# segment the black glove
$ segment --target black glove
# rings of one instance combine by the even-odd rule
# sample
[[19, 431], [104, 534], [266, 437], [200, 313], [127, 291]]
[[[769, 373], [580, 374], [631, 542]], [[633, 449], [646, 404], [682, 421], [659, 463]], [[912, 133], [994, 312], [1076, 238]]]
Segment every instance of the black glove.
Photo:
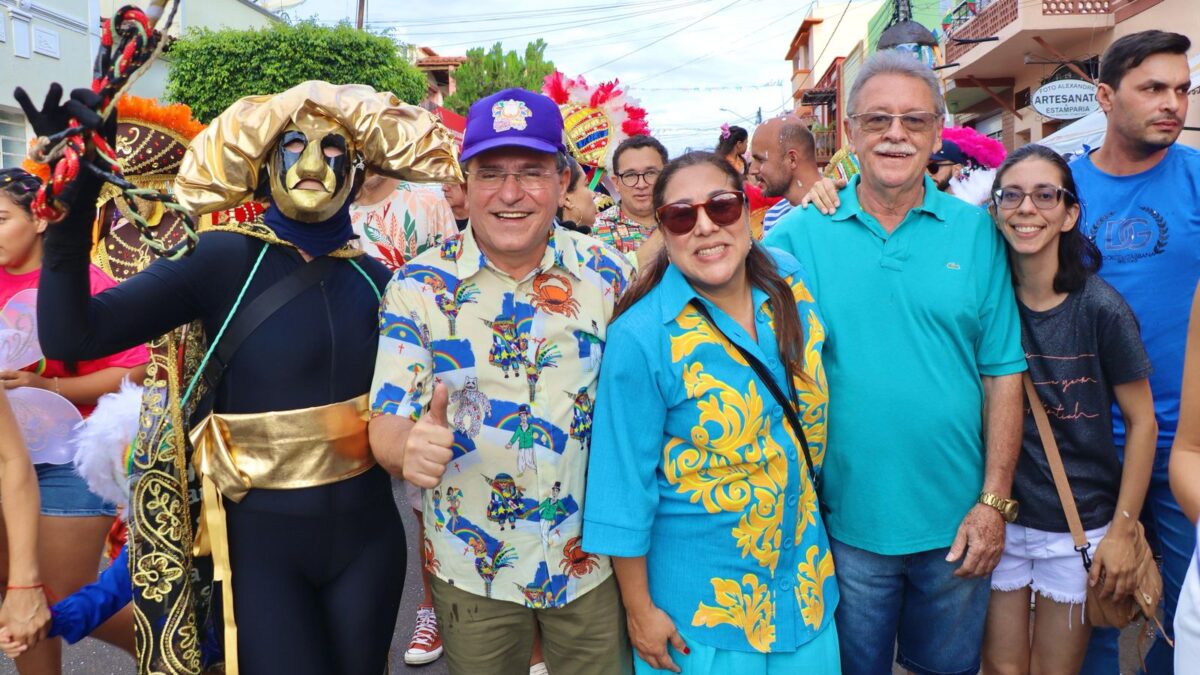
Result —
[[116, 115], [110, 115], [110, 120], [103, 120], [97, 111], [103, 98], [89, 88], [81, 88], [73, 90], [70, 98], [65, 103], [61, 102], [63, 88], [57, 83], [52, 83], [40, 110], [34, 105], [27, 92], [21, 87], [16, 88], [14, 96], [38, 136], [50, 136], [67, 129], [70, 118], [75, 118], [85, 130], [98, 129], [111, 146], [115, 142]]
[[37, 135], [46, 136], [59, 132], [67, 127], [69, 115], [60, 104], [62, 89], [58, 83], [52, 83], [46, 96], [41, 111], [34, 105], [29, 96], [23, 88], [17, 87], [14, 92], [14, 96]]

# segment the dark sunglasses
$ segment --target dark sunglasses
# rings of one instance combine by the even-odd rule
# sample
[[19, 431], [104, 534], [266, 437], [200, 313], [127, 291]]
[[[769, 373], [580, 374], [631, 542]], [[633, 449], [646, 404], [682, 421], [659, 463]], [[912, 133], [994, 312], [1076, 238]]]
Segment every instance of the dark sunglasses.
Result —
[[942, 168], [948, 166], [952, 166], [955, 164], [952, 162], [931, 162], [927, 165], [926, 169], [929, 174], [935, 174]]
[[692, 231], [696, 224], [699, 210], [703, 208], [708, 217], [715, 225], [723, 227], [731, 225], [738, 221], [742, 214], [745, 196], [742, 192], [732, 191], [725, 191], [713, 195], [708, 201], [696, 204], [676, 203], [664, 205], [656, 210], [656, 216], [661, 226], [676, 235], [685, 235]]

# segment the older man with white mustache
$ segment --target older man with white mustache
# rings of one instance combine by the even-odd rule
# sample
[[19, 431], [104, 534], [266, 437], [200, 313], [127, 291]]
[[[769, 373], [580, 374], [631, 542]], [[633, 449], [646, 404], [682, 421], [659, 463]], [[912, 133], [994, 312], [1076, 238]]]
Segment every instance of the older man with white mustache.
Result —
[[835, 615], [842, 640], [843, 672], [849, 675], [890, 673], [892, 658], [912, 673], [977, 673], [992, 572], [1003, 548], [1006, 521], [1015, 520], [1017, 505], [1009, 496], [1022, 434], [1021, 374], [1026, 368], [1004, 246], [984, 211], [939, 191], [924, 169], [939, 144], [945, 105], [931, 70], [904, 53], [884, 50], [866, 61], [850, 91], [846, 129], [861, 166], [832, 215], [796, 208], [767, 235], [764, 243], [790, 251], [805, 265], [829, 332], [824, 353], [830, 399], [822, 499], [842, 599]]

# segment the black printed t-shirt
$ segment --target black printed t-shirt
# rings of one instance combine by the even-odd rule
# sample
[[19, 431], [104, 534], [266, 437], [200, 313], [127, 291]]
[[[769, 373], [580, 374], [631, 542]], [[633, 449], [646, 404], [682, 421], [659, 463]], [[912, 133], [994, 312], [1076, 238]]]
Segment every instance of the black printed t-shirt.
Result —
[[[1136, 317], [1119, 293], [1099, 277], [1092, 274], [1081, 289], [1072, 293], [1059, 305], [1047, 311], [1033, 311], [1019, 302], [1022, 338], [1031, 378], [1049, 417], [1084, 528], [1089, 530], [1104, 526], [1112, 520], [1118, 495], [1122, 468], [1113, 439], [1112, 422], [1113, 386], [1147, 378], [1152, 368], [1143, 345]], [[1069, 529], [1035, 424], [1026, 401], [1023, 443], [1013, 487], [1013, 496], [1021, 502], [1017, 524], [1045, 531], [1066, 533]]]

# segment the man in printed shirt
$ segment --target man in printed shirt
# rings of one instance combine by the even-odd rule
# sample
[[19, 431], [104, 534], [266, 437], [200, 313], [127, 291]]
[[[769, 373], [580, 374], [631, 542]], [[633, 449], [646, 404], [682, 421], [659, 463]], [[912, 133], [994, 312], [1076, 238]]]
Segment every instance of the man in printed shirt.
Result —
[[652, 204], [652, 191], [658, 177], [668, 160], [667, 150], [658, 140], [646, 135], [635, 135], [622, 141], [613, 153], [613, 181], [621, 198], [620, 202], [606, 209], [598, 215], [592, 231], [592, 236], [610, 245], [622, 253], [632, 256], [653, 233], [658, 228]]
[[[545, 96], [510, 88], [474, 103], [468, 117], [463, 153], [470, 224], [462, 234], [411, 260], [389, 283], [382, 308], [380, 345], [373, 389], [371, 443], [378, 460], [389, 470], [424, 488], [440, 487], [459, 502], [440, 529], [431, 502], [424, 509], [434, 597], [451, 673], [524, 673], [528, 669], [534, 619], [540, 627], [546, 661], [553, 672], [588, 674], [622, 673], [632, 667], [622, 608], [608, 559], [581, 551], [581, 511], [588, 453], [585, 439], [571, 435], [580, 391], [593, 398], [606, 329], [616, 301], [628, 283], [629, 265], [615, 250], [556, 225], [553, 214], [570, 177], [561, 143], [563, 121], [556, 105]], [[527, 426], [533, 448], [511, 441]]]

